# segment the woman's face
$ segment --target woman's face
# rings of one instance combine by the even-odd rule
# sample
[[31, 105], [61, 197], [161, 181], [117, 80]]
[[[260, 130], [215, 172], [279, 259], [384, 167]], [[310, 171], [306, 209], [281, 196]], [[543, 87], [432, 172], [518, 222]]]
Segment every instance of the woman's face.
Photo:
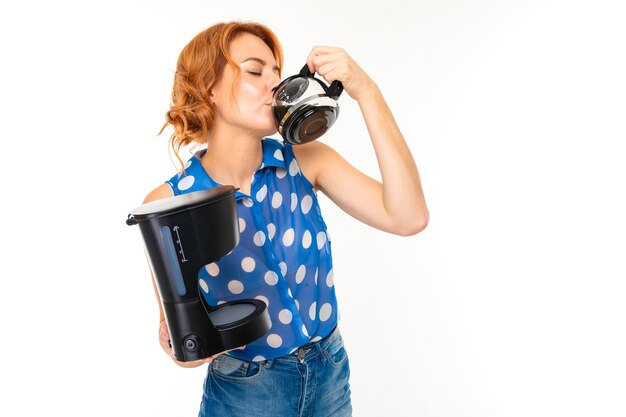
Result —
[[[272, 99], [272, 89], [277, 86], [280, 81], [279, 69], [270, 48], [259, 38], [249, 33], [243, 33], [231, 41], [230, 52], [232, 58], [240, 67], [239, 77], [235, 78], [235, 73], [228, 63], [224, 68], [221, 78], [212, 90], [212, 100], [215, 105], [217, 116], [230, 125], [263, 137], [271, 135], [276, 132], [276, 128], [271, 107]], [[234, 101], [230, 93], [230, 86], [234, 83]]]

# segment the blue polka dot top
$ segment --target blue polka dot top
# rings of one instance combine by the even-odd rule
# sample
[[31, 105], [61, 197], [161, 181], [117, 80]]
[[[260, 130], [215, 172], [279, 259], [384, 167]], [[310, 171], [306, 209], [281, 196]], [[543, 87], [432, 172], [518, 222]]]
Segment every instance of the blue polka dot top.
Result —
[[[291, 144], [265, 137], [262, 141], [263, 163], [254, 173], [249, 196], [237, 190], [236, 197], [241, 241], [231, 253], [201, 269], [198, 278], [201, 292], [210, 306], [238, 299], [255, 298], [266, 302], [272, 327], [263, 337], [241, 348], [230, 351], [228, 355], [248, 361], [264, 361], [292, 353], [300, 346], [311, 341], [316, 341], [328, 335], [338, 321], [338, 311], [333, 278], [331, 245], [313, 186], [300, 171]], [[210, 178], [200, 161], [206, 150], [200, 150], [185, 163], [185, 173], [179, 177], [177, 173], [168, 182], [175, 196], [222, 185]]]

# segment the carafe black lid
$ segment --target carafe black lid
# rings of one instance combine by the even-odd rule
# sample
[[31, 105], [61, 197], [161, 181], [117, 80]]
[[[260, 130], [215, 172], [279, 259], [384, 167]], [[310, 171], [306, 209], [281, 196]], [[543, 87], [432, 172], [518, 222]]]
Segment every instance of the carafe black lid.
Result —
[[188, 193], [163, 199], [155, 200], [137, 207], [128, 216], [127, 224], [132, 225], [150, 218], [168, 215], [213, 203], [232, 196], [238, 189], [231, 185], [221, 185], [209, 189], [198, 191]]

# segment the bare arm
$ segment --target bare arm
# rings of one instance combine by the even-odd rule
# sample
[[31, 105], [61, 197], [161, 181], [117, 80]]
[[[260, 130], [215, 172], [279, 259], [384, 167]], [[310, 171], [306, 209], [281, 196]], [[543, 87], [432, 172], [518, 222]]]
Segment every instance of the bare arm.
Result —
[[376, 85], [372, 85], [363, 96], [357, 100], [366, 124], [376, 155], [382, 178], [382, 193], [379, 190], [379, 200], [382, 195], [382, 204], [387, 214], [390, 224], [394, 224], [397, 230], [403, 235], [410, 235], [418, 233], [425, 228], [429, 220], [429, 213], [426, 205], [418, 169], [410, 150], [382, 94]]
[[312, 183], [348, 214], [369, 225], [388, 232], [404, 236], [416, 234], [425, 228], [430, 220], [417, 167], [403, 136], [379, 88], [371, 79], [342, 48], [315, 46], [306, 61], [310, 69], [316, 71], [329, 82], [340, 80], [348, 94], [358, 102], [376, 155], [382, 178], [382, 183], [371, 178], [356, 169], [330, 147], [318, 141], [295, 147], [303, 173], [312, 179]]
[[403, 236], [408, 236], [416, 234], [425, 228], [428, 223], [429, 216], [416, 164], [382, 96], [376, 95], [360, 104], [368, 125], [383, 180], [382, 183], [366, 175], [354, 167], [331, 147], [319, 141], [310, 142], [293, 148], [303, 173], [312, 183], [344, 211], [359, 221], [381, 230]]

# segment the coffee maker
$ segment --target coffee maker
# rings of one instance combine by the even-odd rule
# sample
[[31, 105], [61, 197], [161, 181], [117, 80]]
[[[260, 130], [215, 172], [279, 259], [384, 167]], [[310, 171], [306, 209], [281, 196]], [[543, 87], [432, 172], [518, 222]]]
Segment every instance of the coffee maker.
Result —
[[154, 275], [170, 334], [170, 341], [175, 359], [184, 362], [202, 359], [227, 350], [233, 349], [254, 341], [266, 334], [271, 325], [265, 302], [255, 299], [240, 299], [213, 306], [209, 305], [200, 291], [198, 276], [200, 268], [229, 254], [239, 243], [239, 227], [235, 196], [237, 188], [226, 185], [154, 201], [137, 207], [128, 216], [127, 225], [139, 225], [150, 267]]

